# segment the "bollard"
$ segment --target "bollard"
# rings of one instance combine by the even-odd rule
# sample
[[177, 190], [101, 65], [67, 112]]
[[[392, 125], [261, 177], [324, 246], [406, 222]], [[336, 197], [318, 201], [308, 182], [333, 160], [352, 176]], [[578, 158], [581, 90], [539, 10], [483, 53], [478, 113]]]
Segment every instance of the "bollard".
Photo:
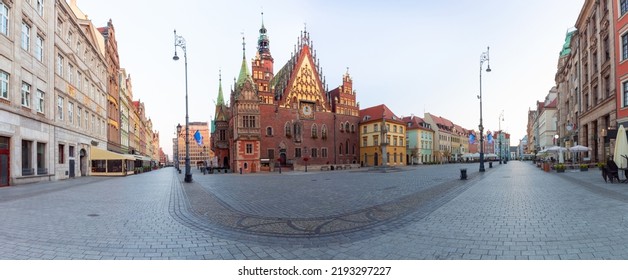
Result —
[[492, 162], [493, 161], [489, 162], [489, 168], [492, 168]]
[[461, 170], [460, 168], [460, 179], [462, 180], [466, 180], [467, 178], [467, 170], [466, 168], [462, 168]]

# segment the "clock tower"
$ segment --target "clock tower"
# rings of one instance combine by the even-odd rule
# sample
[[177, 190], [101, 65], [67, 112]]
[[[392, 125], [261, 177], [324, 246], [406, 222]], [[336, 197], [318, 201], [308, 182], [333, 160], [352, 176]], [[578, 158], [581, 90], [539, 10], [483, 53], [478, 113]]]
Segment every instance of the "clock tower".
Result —
[[270, 52], [269, 43], [269, 39], [267, 34], [267, 30], [264, 25], [263, 18], [263, 12], [262, 14], [262, 24], [259, 32], [259, 36], [257, 42], [257, 52], [255, 57], [252, 62], [253, 79], [257, 87], [262, 104], [274, 104], [273, 97], [271, 92], [269, 83], [273, 76], [273, 64], [274, 60]]

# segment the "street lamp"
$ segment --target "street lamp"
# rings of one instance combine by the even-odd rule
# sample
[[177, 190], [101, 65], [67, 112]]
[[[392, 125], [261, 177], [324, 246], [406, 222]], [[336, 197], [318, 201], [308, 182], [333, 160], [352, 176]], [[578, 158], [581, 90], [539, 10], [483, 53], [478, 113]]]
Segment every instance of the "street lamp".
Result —
[[278, 149], [278, 156], [280, 156], [276, 159], [278, 167], [279, 173], [280, 175], [281, 173], [281, 146], [279, 146]]
[[499, 117], [499, 136], [498, 134], [499, 140], [499, 164], [502, 164], [502, 138], [501, 123], [504, 119], [504, 112], [503, 109]]
[[182, 127], [179, 123], [176, 128], [177, 132], [177, 142], [176, 163], [176, 167], [179, 173], [180, 173], [180, 166], [179, 149], [179, 139], [181, 132]]
[[181, 36], [177, 36], [175, 29], [174, 32], [174, 37], [175, 41], [174, 43], [175, 49], [175, 53], [173, 57], [173, 60], [177, 61], [179, 58], [176, 51], [176, 47], [180, 47], [184, 52], [185, 70], [185, 100], [186, 106], [185, 141], [186, 150], [185, 161], [185, 174], [184, 181], [188, 183], [192, 181], [192, 176], [190, 168], [189, 143], [189, 126], [188, 103], [188, 92], [187, 69], [187, 60], [186, 43], [185, 39]]
[[303, 159], [305, 163], [305, 172], [307, 172], [307, 163], [309, 159], [307, 155], [307, 152], [308, 150], [306, 145], [304, 148], [304, 157]]
[[485, 172], [484, 161], [484, 157], [483, 136], [483, 132], [482, 109], [482, 66], [484, 62], [487, 62], [488, 68], [487, 66], [486, 73], [491, 71], [490, 67], [489, 54], [489, 47], [487, 47], [487, 51], [482, 53], [480, 59], [480, 91], [478, 97], [480, 101], [480, 122], [479, 126], [480, 134], [480, 161], [479, 172]]

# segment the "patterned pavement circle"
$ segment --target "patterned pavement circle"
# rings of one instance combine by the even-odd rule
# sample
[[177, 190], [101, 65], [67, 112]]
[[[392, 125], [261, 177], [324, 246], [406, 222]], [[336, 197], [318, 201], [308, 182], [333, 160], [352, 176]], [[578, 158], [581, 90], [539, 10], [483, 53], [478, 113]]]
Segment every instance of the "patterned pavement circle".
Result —
[[477, 173], [471, 175], [467, 181], [459, 180], [453, 180], [438, 184], [384, 203], [345, 213], [327, 216], [302, 218], [298, 217], [265, 217], [236, 210], [197, 183], [178, 183], [176, 187], [181, 188], [185, 202], [184, 207], [201, 221], [208, 224], [220, 226], [222, 229], [235, 231], [243, 233], [273, 237], [321, 237], [339, 235], [363, 230], [380, 226], [399, 219], [417, 211], [427, 210], [426, 205], [433, 205], [436, 201], [441, 206], [456, 197], [448, 194], [457, 194], [468, 187], [473, 180], [477, 177]]

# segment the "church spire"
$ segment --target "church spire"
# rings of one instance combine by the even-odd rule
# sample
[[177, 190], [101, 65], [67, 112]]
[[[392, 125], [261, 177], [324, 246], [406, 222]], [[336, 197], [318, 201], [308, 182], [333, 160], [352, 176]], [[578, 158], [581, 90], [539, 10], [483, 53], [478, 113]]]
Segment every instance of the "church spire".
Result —
[[243, 51], [243, 58], [240, 73], [236, 83], [236, 85], [240, 86], [241, 85], [248, 79], [250, 79], [250, 72], [249, 72], [246, 60], [245, 53], [245, 38], [244, 36], [242, 37], [243, 43], [242, 41]]
[[219, 70], [219, 89], [217, 101], [217, 106], [223, 106], [224, 104], [224, 100], [222, 87], [221, 78], [221, 70]]

